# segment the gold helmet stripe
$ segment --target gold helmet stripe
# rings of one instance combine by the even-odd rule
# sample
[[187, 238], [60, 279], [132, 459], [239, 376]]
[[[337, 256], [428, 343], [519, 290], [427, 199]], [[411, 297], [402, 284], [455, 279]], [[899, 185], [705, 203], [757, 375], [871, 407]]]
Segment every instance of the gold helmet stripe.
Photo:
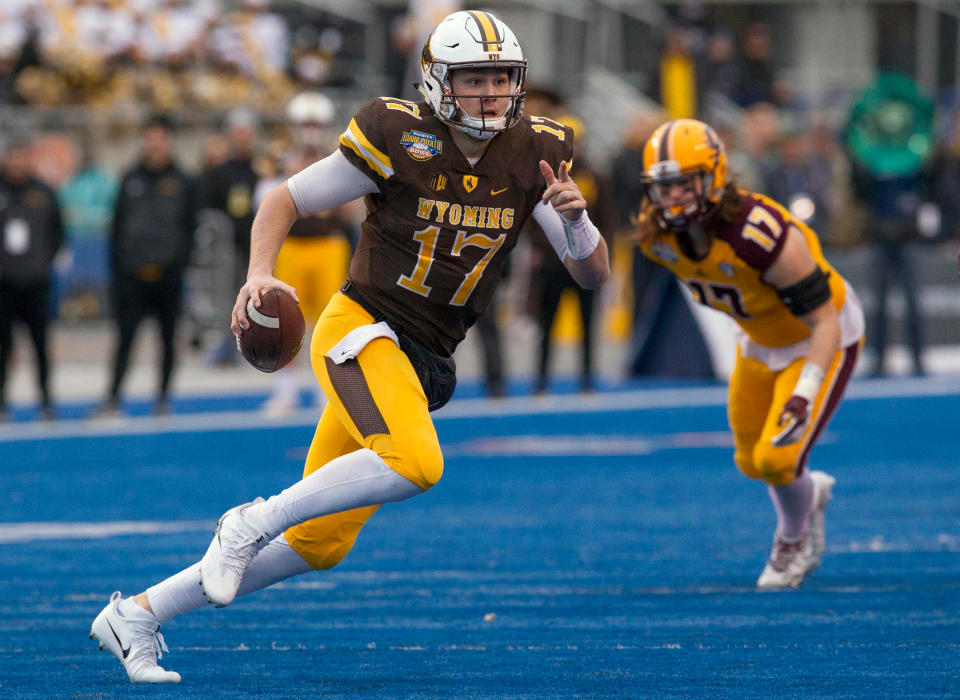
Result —
[[467, 12], [474, 20], [479, 28], [482, 39], [482, 43], [485, 51], [499, 51], [504, 40], [500, 34], [492, 16], [489, 12], [472, 11]]

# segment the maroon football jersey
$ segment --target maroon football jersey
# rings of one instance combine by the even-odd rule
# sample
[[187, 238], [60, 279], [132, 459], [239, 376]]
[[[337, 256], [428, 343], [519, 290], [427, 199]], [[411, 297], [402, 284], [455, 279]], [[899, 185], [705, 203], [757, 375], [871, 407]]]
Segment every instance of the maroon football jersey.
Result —
[[425, 102], [416, 103], [387, 97], [373, 99], [359, 110], [339, 140], [343, 155], [378, 184], [379, 192], [366, 197], [368, 212], [348, 276], [366, 302], [381, 312], [396, 330], [406, 333], [437, 354], [449, 356], [490, 301], [507, 256], [517, 243], [519, 232], [547, 187], [538, 165], [544, 159], [556, 170], [562, 160], [571, 161], [573, 136], [570, 128], [540, 117], [525, 117], [516, 126], [494, 137], [482, 159], [472, 167], [453, 142], [447, 126], [433, 116]]

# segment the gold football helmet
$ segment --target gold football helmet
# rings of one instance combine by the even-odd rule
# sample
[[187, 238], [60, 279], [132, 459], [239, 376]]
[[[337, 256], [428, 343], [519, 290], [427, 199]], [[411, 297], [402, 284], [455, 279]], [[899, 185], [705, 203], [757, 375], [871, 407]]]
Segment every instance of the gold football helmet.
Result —
[[680, 231], [701, 220], [719, 204], [728, 179], [727, 160], [724, 145], [712, 127], [702, 122], [690, 119], [678, 119], [664, 124], [657, 128], [645, 144], [643, 158], [645, 191], [652, 204], [659, 223], [667, 230]]

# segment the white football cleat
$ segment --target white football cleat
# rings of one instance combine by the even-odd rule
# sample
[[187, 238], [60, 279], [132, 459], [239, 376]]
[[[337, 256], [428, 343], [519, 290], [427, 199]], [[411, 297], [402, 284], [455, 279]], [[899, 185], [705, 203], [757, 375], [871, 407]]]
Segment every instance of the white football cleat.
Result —
[[822, 471], [811, 471], [810, 476], [814, 483], [814, 503], [811, 515], [809, 531], [812, 542], [812, 554], [815, 561], [813, 568], [820, 565], [825, 548], [825, 513], [827, 504], [832, 498], [832, 489], [836, 482], [835, 478]]
[[91, 628], [90, 637], [98, 640], [100, 649], [107, 649], [120, 660], [132, 683], [179, 683], [181, 678], [178, 673], [166, 670], [157, 664], [157, 659], [162, 657], [162, 651], [169, 651], [162, 636], [159, 632], [160, 624], [152, 614], [134, 603], [135, 610], [129, 609], [126, 615], [119, 610], [120, 603], [124, 602], [119, 591], [113, 593], [108, 604], [95, 619]]
[[262, 405], [261, 409], [264, 415], [269, 418], [283, 418], [293, 415], [299, 409], [299, 402], [296, 396], [290, 397], [279, 395], [272, 396]]
[[813, 471], [810, 475], [814, 485], [814, 495], [809, 530], [795, 542], [790, 542], [777, 535], [774, 542], [770, 557], [757, 582], [757, 587], [763, 589], [797, 588], [806, 576], [820, 565], [825, 548], [825, 512], [827, 504], [832, 498], [832, 488], [836, 482], [835, 478], [821, 471]]
[[243, 512], [252, 505], [263, 502], [263, 498], [257, 498], [253, 502], [240, 505], [228, 510], [220, 519], [212, 541], [201, 561], [200, 568], [202, 590], [209, 601], [218, 607], [228, 606], [234, 599], [245, 571], [259, 551], [269, 543], [269, 537], [251, 525], [243, 516]]
[[778, 535], [775, 538], [770, 557], [757, 581], [757, 587], [763, 589], [797, 588], [807, 573], [816, 567], [813, 557], [812, 539], [809, 532], [799, 538], [796, 542], [789, 542]]

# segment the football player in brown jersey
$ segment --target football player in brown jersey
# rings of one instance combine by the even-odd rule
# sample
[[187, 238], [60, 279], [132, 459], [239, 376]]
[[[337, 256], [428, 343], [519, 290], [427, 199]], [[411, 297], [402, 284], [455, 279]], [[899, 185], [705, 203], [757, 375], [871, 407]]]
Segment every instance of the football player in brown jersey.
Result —
[[712, 128], [698, 120], [680, 119], [661, 125], [648, 140], [643, 153], [646, 193], [638, 223], [640, 248], [649, 258], [672, 271], [690, 290], [697, 301], [729, 315], [736, 323], [737, 358], [729, 389], [728, 417], [735, 440], [735, 464], [746, 476], [766, 482], [779, 519], [771, 554], [757, 582], [760, 588], [796, 587], [820, 562], [825, 547], [825, 509], [835, 478], [807, 468], [808, 454], [837, 407], [853, 371], [865, 328], [862, 311], [853, 289], [824, 258], [816, 234], [781, 205], [762, 195], [736, 188], [728, 178], [725, 147]]
[[179, 674], [159, 668], [155, 651], [160, 623], [210, 602], [223, 607], [239, 596], [308, 570], [332, 568], [348, 554], [361, 528], [382, 503], [403, 500], [428, 490], [441, 476], [444, 461], [429, 411], [447, 402], [454, 386], [453, 350], [490, 300], [507, 254], [516, 244], [521, 226], [531, 216], [541, 225], [572, 276], [584, 287], [599, 288], [609, 276], [607, 246], [585, 212], [585, 200], [569, 174], [572, 131], [553, 121], [522, 115], [526, 61], [515, 36], [505, 24], [488, 12], [464, 11], [447, 16], [424, 44], [420, 103], [378, 97], [359, 110], [340, 139], [340, 149], [294, 176], [264, 197], [253, 226], [250, 267], [233, 312], [232, 329], [238, 333], [264, 290], [275, 287], [296, 297], [295, 289], [272, 276], [278, 250], [296, 219], [365, 196], [368, 212], [345, 285], [323, 311], [311, 339], [313, 369], [328, 398], [306, 460], [303, 479], [276, 496], [235, 507], [222, 517], [203, 560], [130, 599], [115, 595], [94, 622], [91, 634], [122, 661], [133, 682], [178, 682]]

